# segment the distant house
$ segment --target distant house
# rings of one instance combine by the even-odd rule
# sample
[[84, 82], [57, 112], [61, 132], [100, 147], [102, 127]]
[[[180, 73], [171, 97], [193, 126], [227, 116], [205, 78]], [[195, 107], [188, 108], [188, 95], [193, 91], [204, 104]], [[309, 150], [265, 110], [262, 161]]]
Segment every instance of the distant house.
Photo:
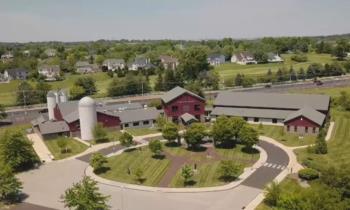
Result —
[[54, 49], [50, 48], [51, 49], [47, 49], [43, 52], [49, 57], [55, 57], [57, 53], [58, 52]]
[[107, 59], [103, 62], [102, 67], [104, 70], [113, 71], [123, 69], [126, 67], [124, 59]]
[[207, 59], [208, 63], [213, 66], [217, 66], [225, 63], [225, 56], [220, 54], [211, 54], [213, 55], [209, 55]]
[[5, 54], [1, 55], [1, 61], [4, 63], [8, 62], [13, 60], [14, 56], [11, 52], [6, 52]]
[[30, 56], [30, 50], [25, 50], [21, 53], [25, 56]]
[[271, 63], [282, 63], [284, 61], [283, 58], [282, 58], [277, 54], [271, 53], [269, 53], [267, 54], [268, 58], [268, 62]]
[[161, 97], [163, 110], [165, 115], [167, 119], [172, 121], [176, 123], [179, 123], [187, 125], [194, 121], [204, 121], [205, 107], [205, 99], [187, 90], [180, 87], [176, 87], [166, 93]]
[[85, 74], [88, 73], [93, 73], [98, 71], [98, 66], [95, 64], [90, 64], [89, 62], [85, 61], [79, 61], [75, 64], [76, 70], [79, 73]]
[[6, 70], [2, 73], [0, 71], [0, 82], [5, 82], [9, 80], [8, 74]]
[[21, 68], [17, 68], [13, 69], [5, 70], [4, 75], [6, 79], [7, 76], [7, 80], [26, 80], [29, 74], [29, 71], [27, 69]]
[[240, 53], [234, 54], [231, 58], [231, 62], [234, 63], [236, 63], [242, 65], [253, 64], [257, 64], [257, 62], [254, 57], [253, 54], [246, 52], [242, 52]]
[[129, 69], [132, 70], [137, 71], [135, 70], [144, 69], [149, 69], [154, 67], [153, 63], [152, 65], [149, 58], [145, 58], [139, 57], [140, 58], [135, 58], [134, 62], [131, 64]]
[[159, 58], [162, 65], [164, 69], [170, 69], [175, 70], [179, 64], [179, 62], [177, 58], [171, 56], [165, 55], [161, 55]]
[[57, 65], [43, 65], [39, 67], [38, 73], [46, 78], [47, 81], [55, 81], [56, 79], [60, 74], [60, 67]]

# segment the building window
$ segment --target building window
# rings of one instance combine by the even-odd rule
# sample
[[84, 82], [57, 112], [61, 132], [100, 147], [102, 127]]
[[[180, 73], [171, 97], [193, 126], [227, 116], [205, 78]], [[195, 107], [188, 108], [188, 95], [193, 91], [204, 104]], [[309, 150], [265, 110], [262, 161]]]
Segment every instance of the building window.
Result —
[[178, 118], [174, 116], [173, 118], [172, 116], [172, 120], [174, 123], [178, 123]]
[[308, 127], [306, 125], [305, 129], [305, 133], [308, 133]]
[[256, 118], [255, 116], [254, 121], [255, 122], [259, 122], [259, 118]]
[[154, 125], [156, 122], [156, 120], [153, 120]]
[[290, 126], [288, 124], [287, 126], [287, 130], [289, 133], [290, 129]]
[[195, 115], [195, 116], [199, 121], [200, 119], [200, 115]]
[[148, 119], [147, 121], [143, 121], [143, 125], [148, 125], [149, 123]]
[[316, 133], [316, 127], [313, 127], [312, 130], [313, 133]]
[[242, 118], [246, 121], [248, 121], [248, 117], [246, 117]]
[[139, 126], [139, 122], [135, 122], [134, 121], [133, 126]]
[[125, 124], [124, 125], [125, 128], [129, 127], [129, 124], [127, 123]]
[[272, 119], [272, 123], [276, 124], [277, 123], [277, 119]]
[[200, 111], [200, 105], [196, 104], [195, 106], [194, 104], [194, 110], [196, 111]]
[[184, 113], [185, 112], [189, 112], [190, 110], [190, 106], [188, 105], [184, 105], [183, 108]]
[[297, 126], [294, 126], [294, 132], [297, 132]]
[[178, 106], [172, 106], [172, 112], [177, 112], [178, 110]]

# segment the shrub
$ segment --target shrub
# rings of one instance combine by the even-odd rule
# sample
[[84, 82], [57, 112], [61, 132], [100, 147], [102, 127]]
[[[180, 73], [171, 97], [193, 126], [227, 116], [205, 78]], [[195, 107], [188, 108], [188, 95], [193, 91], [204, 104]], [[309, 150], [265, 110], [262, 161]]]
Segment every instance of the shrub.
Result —
[[231, 181], [237, 178], [241, 170], [241, 166], [237, 164], [233, 161], [228, 160], [226, 161], [222, 161], [220, 162], [220, 166], [219, 170], [221, 177], [224, 181]]
[[95, 173], [99, 173], [104, 169], [104, 165], [108, 162], [106, 157], [105, 157], [100, 153], [94, 153], [91, 158], [90, 161], [90, 166], [94, 167], [93, 168]]
[[313, 169], [309, 168], [304, 168], [306, 169], [303, 169], [298, 172], [298, 176], [302, 179], [307, 180], [313, 180], [319, 178], [319, 172]]
[[293, 55], [291, 58], [292, 61], [299, 62], [306, 62], [308, 59], [306, 55], [304, 54], [295, 54], [297, 55]]

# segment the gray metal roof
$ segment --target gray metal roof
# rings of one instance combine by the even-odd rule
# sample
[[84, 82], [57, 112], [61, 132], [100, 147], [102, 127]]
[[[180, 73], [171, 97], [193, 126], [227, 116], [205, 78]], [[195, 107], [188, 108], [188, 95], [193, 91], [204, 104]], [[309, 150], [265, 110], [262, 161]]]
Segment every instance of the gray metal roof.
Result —
[[320, 111], [328, 111], [330, 101], [330, 97], [326, 95], [320, 95], [298, 94], [289, 94], [267, 93], [238, 92], [231, 92], [227, 91], [225, 92], [221, 92], [217, 97], [214, 102], [214, 106], [221, 106], [240, 107], [263, 108], [269, 108], [286, 109], [297, 110], [302, 108], [308, 106]]
[[193, 121], [197, 121], [199, 120], [192, 115], [188, 113], [184, 113], [184, 114], [179, 117], [186, 123], [189, 123]]
[[125, 64], [125, 63], [124, 59], [106, 59], [105, 61], [104, 59], [103, 65], [108, 65], [108, 64], [112, 65], [116, 65]]
[[120, 110], [120, 111], [124, 110], [141, 109], [144, 107], [139, 103], [122, 103], [120, 104], [107, 104], [109, 105], [100, 104], [97, 106], [97, 110], [100, 111], [109, 111]]
[[117, 117], [118, 115], [122, 123], [126, 123], [142, 121], [147, 120], [154, 120], [158, 118], [160, 114], [160, 111], [153, 107], [149, 107], [151, 108], [143, 109], [127, 110], [119, 112], [114, 113]]
[[165, 93], [161, 98], [164, 103], [168, 103], [178, 97], [186, 93], [202, 100], [206, 100], [205, 99], [189, 91], [178, 86]]
[[46, 134], [53, 134], [57, 133], [68, 132], [69, 130], [69, 128], [66, 122], [64, 121], [47, 121], [47, 122], [39, 124], [39, 129], [41, 133], [41, 134], [45, 135]]
[[40, 115], [36, 118], [31, 121], [31, 124], [34, 126], [38, 126], [40, 124], [45, 122], [49, 120], [48, 115], [46, 114], [42, 114]]
[[316, 123], [321, 126], [322, 125], [323, 125], [325, 119], [325, 115], [321, 113], [310, 107], [305, 107], [301, 109], [288, 115], [284, 121], [285, 122], [287, 122], [296, 118], [302, 116]]
[[222, 107], [215, 107], [211, 113], [211, 115], [216, 116], [224, 115], [227, 116], [248, 117], [268, 118], [273, 119], [284, 119], [289, 115], [296, 111], [285, 110], [265, 109], [242, 108]]

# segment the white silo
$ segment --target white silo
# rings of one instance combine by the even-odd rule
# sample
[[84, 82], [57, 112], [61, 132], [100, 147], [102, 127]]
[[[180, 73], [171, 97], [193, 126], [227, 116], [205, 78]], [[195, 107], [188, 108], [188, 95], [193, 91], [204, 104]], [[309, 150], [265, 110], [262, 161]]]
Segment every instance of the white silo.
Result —
[[83, 97], [79, 102], [78, 108], [79, 114], [80, 123], [81, 135], [81, 139], [84, 140], [92, 140], [94, 139], [93, 134], [93, 130], [97, 122], [96, 104], [94, 100], [92, 98], [88, 97]]
[[56, 105], [56, 96], [54, 92], [53, 91], [49, 91], [47, 95], [47, 102], [48, 114], [49, 120], [54, 120], [55, 118], [54, 113], [54, 109]]
[[59, 95], [60, 103], [64, 103], [68, 101], [66, 92], [64, 90], [60, 90], [58, 93]]
[[59, 92], [55, 91], [56, 92], [53, 92], [56, 98], [56, 103], [60, 103], [60, 99]]

